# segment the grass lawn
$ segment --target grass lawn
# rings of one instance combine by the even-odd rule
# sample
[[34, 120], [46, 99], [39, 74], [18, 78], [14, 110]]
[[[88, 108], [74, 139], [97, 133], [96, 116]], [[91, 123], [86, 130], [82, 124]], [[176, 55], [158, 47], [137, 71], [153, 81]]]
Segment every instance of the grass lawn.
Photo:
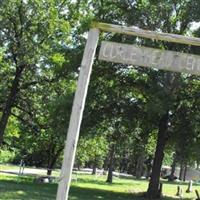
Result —
[[[113, 184], [105, 184], [105, 177], [100, 177], [96, 178], [90, 175], [78, 175], [78, 183], [73, 182], [70, 191], [70, 200], [133, 200], [143, 200], [143, 198], [139, 196], [142, 192], [146, 191], [148, 185], [148, 181], [139, 181], [128, 179], [123, 179], [115, 178]], [[4, 174], [0, 174], [0, 200], [55, 200], [55, 197], [57, 188], [57, 184], [44, 184], [34, 183], [32, 177], [20, 177], [12, 175], [8, 176]], [[180, 199], [175, 197], [176, 190], [177, 188], [177, 184], [170, 184], [166, 182], [163, 185], [163, 193], [167, 196], [163, 199], [169, 200]], [[189, 194], [185, 193], [187, 185], [182, 185], [184, 193], [184, 199], [195, 199], [195, 192]], [[194, 186], [193, 190], [194, 189], [200, 190], [200, 186]]]
[[6, 164], [0, 164], [0, 171], [3, 170], [19, 170], [19, 166], [9, 164], [5, 165]]

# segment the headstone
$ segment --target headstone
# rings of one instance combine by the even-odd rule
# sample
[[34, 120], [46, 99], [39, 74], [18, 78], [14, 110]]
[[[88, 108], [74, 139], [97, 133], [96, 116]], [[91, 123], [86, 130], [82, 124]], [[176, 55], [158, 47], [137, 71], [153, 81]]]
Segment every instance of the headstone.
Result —
[[188, 185], [188, 189], [187, 187], [186, 193], [188, 193], [192, 192], [192, 188], [193, 182], [191, 179]]
[[55, 178], [55, 177], [46, 176], [43, 176], [35, 178], [34, 182], [39, 183], [52, 183]]
[[200, 196], [198, 190], [195, 190], [195, 191], [197, 198], [196, 200], [200, 200]]
[[49, 179], [48, 178], [44, 178], [43, 181], [43, 183], [49, 183]]
[[182, 198], [183, 196], [183, 191], [181, 187], [179, 186], [177, 186], [177, 191], [176, 196], [178, 196]]

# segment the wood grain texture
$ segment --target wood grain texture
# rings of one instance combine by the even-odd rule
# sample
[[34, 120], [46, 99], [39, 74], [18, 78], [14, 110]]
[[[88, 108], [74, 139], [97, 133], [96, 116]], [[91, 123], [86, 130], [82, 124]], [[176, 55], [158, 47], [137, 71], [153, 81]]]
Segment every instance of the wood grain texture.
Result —
[[117, 25], [110, 24], [104, 23], [94, 23], [93, 26], [98, 28], [103, 31], [108, 32], [110, 32], [124, 34], [136, 36], [158, 40], [166, 41], [171, 42], [185, 44], [189, 45], [200, 46], [200, 38], [191, 37], [179, 35], [178, 34], [162, 33], [157, 32], [153, 31], [146, 30], [140, 29], [136, 27], [128, 27]]
[[71, 176], [74, 162], [75, 155], [77, 143], [78, 141], [81, 122], [86, 98], [91, 71], [94, 58], [99, 37], [99, 29], [94, 28], [89, 31], [87, 42], [84, 52], [84, 53], [81, 65], [77, 88], [74, 99], [70, 120], [66, 143], [65, 142], [64, 158], [61, 171], [58, 189], [57, 194], [57, 200], [67, 200], [68, 198], [68, 194], [71, 180]]
[[166, 70], [169, 71], [180, 72], [184, 72], [186, 73], [199, 75], [200, 73], [200, 56], [196, 55], [177, 52], [173, 51], [169, 51], [152, 48], [144, 47], [140, 47], [133, 45], [124, 44], [112, 42], [107, 42], [103, 41], [101, 45], [99, 56], [99, 59], [116, 63], [129, 64], [137, 66], [149, 67]]

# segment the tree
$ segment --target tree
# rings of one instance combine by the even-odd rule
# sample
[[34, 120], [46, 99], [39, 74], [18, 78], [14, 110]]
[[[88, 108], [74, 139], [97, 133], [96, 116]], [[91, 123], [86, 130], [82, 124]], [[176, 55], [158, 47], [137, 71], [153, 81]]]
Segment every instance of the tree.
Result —
[[3, 48], [1, 52], [1, 64], [3, 68], [2, 76], [7, 70], [9, 79], [8, 84], [9, 85], [5, 91], [1, 110], [2, 114], [0, 120], [0, 143], [3, 143], [3, 137], [12, 109], [17, 103], [23, 82], [25, 77], [30, 76], [35, 76], [35, 74], [39, 73], [41, 64], [54, 53], [55, 55], [55, 47], [52, 53], [51, 48], [55, 43], [67, 41], [69, 37], [68, 30], [69, 32], [69, 23], [65, 20], [63, 18], [61, 14], [62, 6], [61, 2], [52, 0], [47, 2], [39, 1], [30, 1], [17, 0], [8, 2], [3, 0], [0, 4], [0, 10], [1, 14], [0, 21], [0, 42]]
[[105, 157], [107, 153], [107, 148], [108, 145], [104, 135], [103, 134], [99, 135], [92, 136], [91, 134], [88, 135], [81, 138], [80, 139], [76, 155], [76, 160], [75, 162], [78, 167], [84, 166], [87, 164], [93, 168], [93, 170], [92, 174], [96, 174], [96, 168], [102, 168]]

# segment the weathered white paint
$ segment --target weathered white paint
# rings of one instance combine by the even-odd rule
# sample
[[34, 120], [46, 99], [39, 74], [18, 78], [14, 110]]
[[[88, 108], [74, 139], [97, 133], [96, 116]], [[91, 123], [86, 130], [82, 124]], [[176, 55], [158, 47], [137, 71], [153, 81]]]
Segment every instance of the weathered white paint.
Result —
[[68, 194], [71, 180], [71, 176], [74, 162], [75, 155], [77, 143], [78, 141], [80, 128], [85, 102], [91, 71], [97, 45], [99, 36], [99, 29], [94, 28], [89, 31], [87, 42], [84, 53], [81, 65], [77, 88], [72, 109], [67, 137], [64, 153], [64, 158], [62, 166], [58, 189], [57, 194], [57, 200], [67, 200], [68, 198]]
[[173, 51], [169, 51], [151, 48], [144, 47], [140, 47], [133, 45], [124, 44], [112, 42], [107, 42], [103, 41], [100, 50], [99, 59], [116, 63], [131, 64], [136, 66], [151, 67], [159, 69], [167, 70], [168, 71], [183, 72], [191, 74], [200, 74], [200, 56], [196, 55], [177, 52]]
[[104, 23], [94, 23], [93, 26], [98, 28], [103, 31], [108, 32], [118, 33], [123, 34], [136, 36], [158, 40], [166, 41], [170, 42], [179, 43], [197, 46], [200, 46], [200, 38], [192, 37], [185, 36], [181, 35], [166, 33], [161, 33], [154, 31], [144, 30], [137, 27], [128, 27], [117, 25], [110, 24]]

